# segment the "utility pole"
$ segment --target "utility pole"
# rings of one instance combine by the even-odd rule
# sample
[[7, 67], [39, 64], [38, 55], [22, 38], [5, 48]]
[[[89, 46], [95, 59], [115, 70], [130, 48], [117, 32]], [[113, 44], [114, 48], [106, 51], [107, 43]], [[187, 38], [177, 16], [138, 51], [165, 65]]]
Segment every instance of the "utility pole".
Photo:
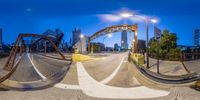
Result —
[[146, 66], [148, 70], [149, 66], [149, 55], [148, 44], [149, 46], [148, 41], [148, 17], [146, 17], [146, 54], [147, 66]]

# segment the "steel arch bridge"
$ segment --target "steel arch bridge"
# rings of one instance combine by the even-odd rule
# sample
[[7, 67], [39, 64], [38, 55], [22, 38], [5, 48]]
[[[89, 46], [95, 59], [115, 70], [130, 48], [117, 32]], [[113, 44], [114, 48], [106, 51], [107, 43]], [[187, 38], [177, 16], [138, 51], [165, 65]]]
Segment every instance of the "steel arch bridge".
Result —
[[99, 31], [88, 37], [88, 51], [91, 52], [91, 41], [97, 38], [110, 33], [119, 32], [125, 30], [129, 30], [133, 32], [134, 32], [134, 41], [135, 41], [132, 45], [132, 51], [133, 53], [137, 53], [138, 51], [138, 25], [136, 24], [132, 25], [122, 24], [124, 25], [119, 25], [107, 27], [103, 29], [102, 29]]
[[25, 45], [24, 38], [27, 37], [32, 37], [39, 38], [39, 40], [45, 39], [46, 40], [50, 43], [55, 50], [62, 58], [64, 60], [66, 60], [65, 57], [60, 51], [54, 43], [50, 37], [42, 35], [34, 34], [20, 34], [17, 38], [15, 42], [14, 46], [13, 46], [9, 56], [4, 66], [2, 71], [0, 71], [0, 83], [4, 81], [8, 78], [13, 74], [17, 67], [17, 65], [15, 65], [16, 61], [17, 52], [19, 51], [20, 57], [25, 50], [23, 49], [25, 49]]

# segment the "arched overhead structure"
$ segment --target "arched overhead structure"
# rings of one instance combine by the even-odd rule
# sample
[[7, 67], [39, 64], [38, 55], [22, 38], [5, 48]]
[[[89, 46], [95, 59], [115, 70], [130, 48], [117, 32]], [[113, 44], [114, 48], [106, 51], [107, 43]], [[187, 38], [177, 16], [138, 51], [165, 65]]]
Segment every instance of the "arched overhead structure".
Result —
[[[4, 81], [12, 75], [16, 69], [18, 64], [18, 63], [16, 60], [17, 53], [18, 51], [21, 57], [22, 53], [23, 52], [25, 51], [24, 48], [25, 50], [24, 46], [25, 48], [24, 39], [22, 38], [28, 37], [32, 37], [41, 38], [41, 40], [44, 39], [48, 41], [49, 41], [49, 42], [56, 51], [61, 56], [63, 60], [66, 60], [65, 57], [60, 51], [51, 39], [51, 38], [48, 37], [43, 35], [31, 34], [20, 34], [16, 40], [15, 44], [12, 49], [8, 58], [3, 68], [4, 69], [0, 71], [0, 83]], [[20, 60], [17, 60], [20, 61], [21, 59], [20, 57]], [[17, 64], [15, 64], [16, 62]]]
[[132, 51], [133, 53], [137, 53], [138, 51], [138, 36], [137, 38], [138, 32], [138, 25], [136, 24], [132, 25], [122, 24], [124, 25], [119, 25], [107, 27], [97, 32], [90, 36], [89, 35], [88, 42], [88, 49], [89, 53], [91, 50], [91, 46], [90, 42], [95, 39], [99, 37], [110, 33], [119, 32], [125, 30], [129, 30], [133, 32], [134, 32], [134, 43], [132, 47]]

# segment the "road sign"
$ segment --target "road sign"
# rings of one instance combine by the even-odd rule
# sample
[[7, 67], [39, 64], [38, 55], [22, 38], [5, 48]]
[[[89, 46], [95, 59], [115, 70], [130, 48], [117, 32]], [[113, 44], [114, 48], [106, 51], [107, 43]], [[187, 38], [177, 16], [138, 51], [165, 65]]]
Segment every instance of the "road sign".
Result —
[[160, 29], [156, 27], [154, 27], [154, 38], [157, 40], [161, 38], [162, 31]]

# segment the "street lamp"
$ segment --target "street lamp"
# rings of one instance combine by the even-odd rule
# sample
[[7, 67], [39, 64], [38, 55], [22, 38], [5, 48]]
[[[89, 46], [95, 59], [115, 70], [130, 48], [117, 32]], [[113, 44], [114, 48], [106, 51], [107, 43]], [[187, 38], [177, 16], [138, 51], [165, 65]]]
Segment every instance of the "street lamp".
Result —
[[[147, 64], [147, 68], [149, 68], [149, 55], [148, 44], [149, 46], [148, 42], [149, 38], [148, 40], [148, 24], [149, 20], [147, 16], [145, 19], [146, 21], [146, 56]], [[119, 15], [123, 18], [127, 18], [135, 16], [131, 13], [125, 12], [126, 13], [122, 13]], [[141, 19], [145, 18], [143, 16], [138, 16], [138, 15], [136, 16], [143, 18]], [[155, 20], [154, 21], [155, 23]]]
[[82, 34], [81, 33], [80, 38], [83, 38], [85, 36]]
[[151, 19], [151, 22], [155, 24], [159, 21], [156, 19]]
[[108, 37], [111, 38], [112, 36], [111, 32], [109, 35], [108, 33]]
[[[158, 44], [159, 40], [158, 39], [160, 38], [156, 37], [155, 36], [157, 51], [156, 49], [157, 53], [157, 73], [159, 74], [160, 73], [159, 70], [159, 49]], [[155, 25], [158, 21], [155, 19], [151, 19], [151, 22], [153, 23], [154, 31], [154, 35], [155, 33]]]

